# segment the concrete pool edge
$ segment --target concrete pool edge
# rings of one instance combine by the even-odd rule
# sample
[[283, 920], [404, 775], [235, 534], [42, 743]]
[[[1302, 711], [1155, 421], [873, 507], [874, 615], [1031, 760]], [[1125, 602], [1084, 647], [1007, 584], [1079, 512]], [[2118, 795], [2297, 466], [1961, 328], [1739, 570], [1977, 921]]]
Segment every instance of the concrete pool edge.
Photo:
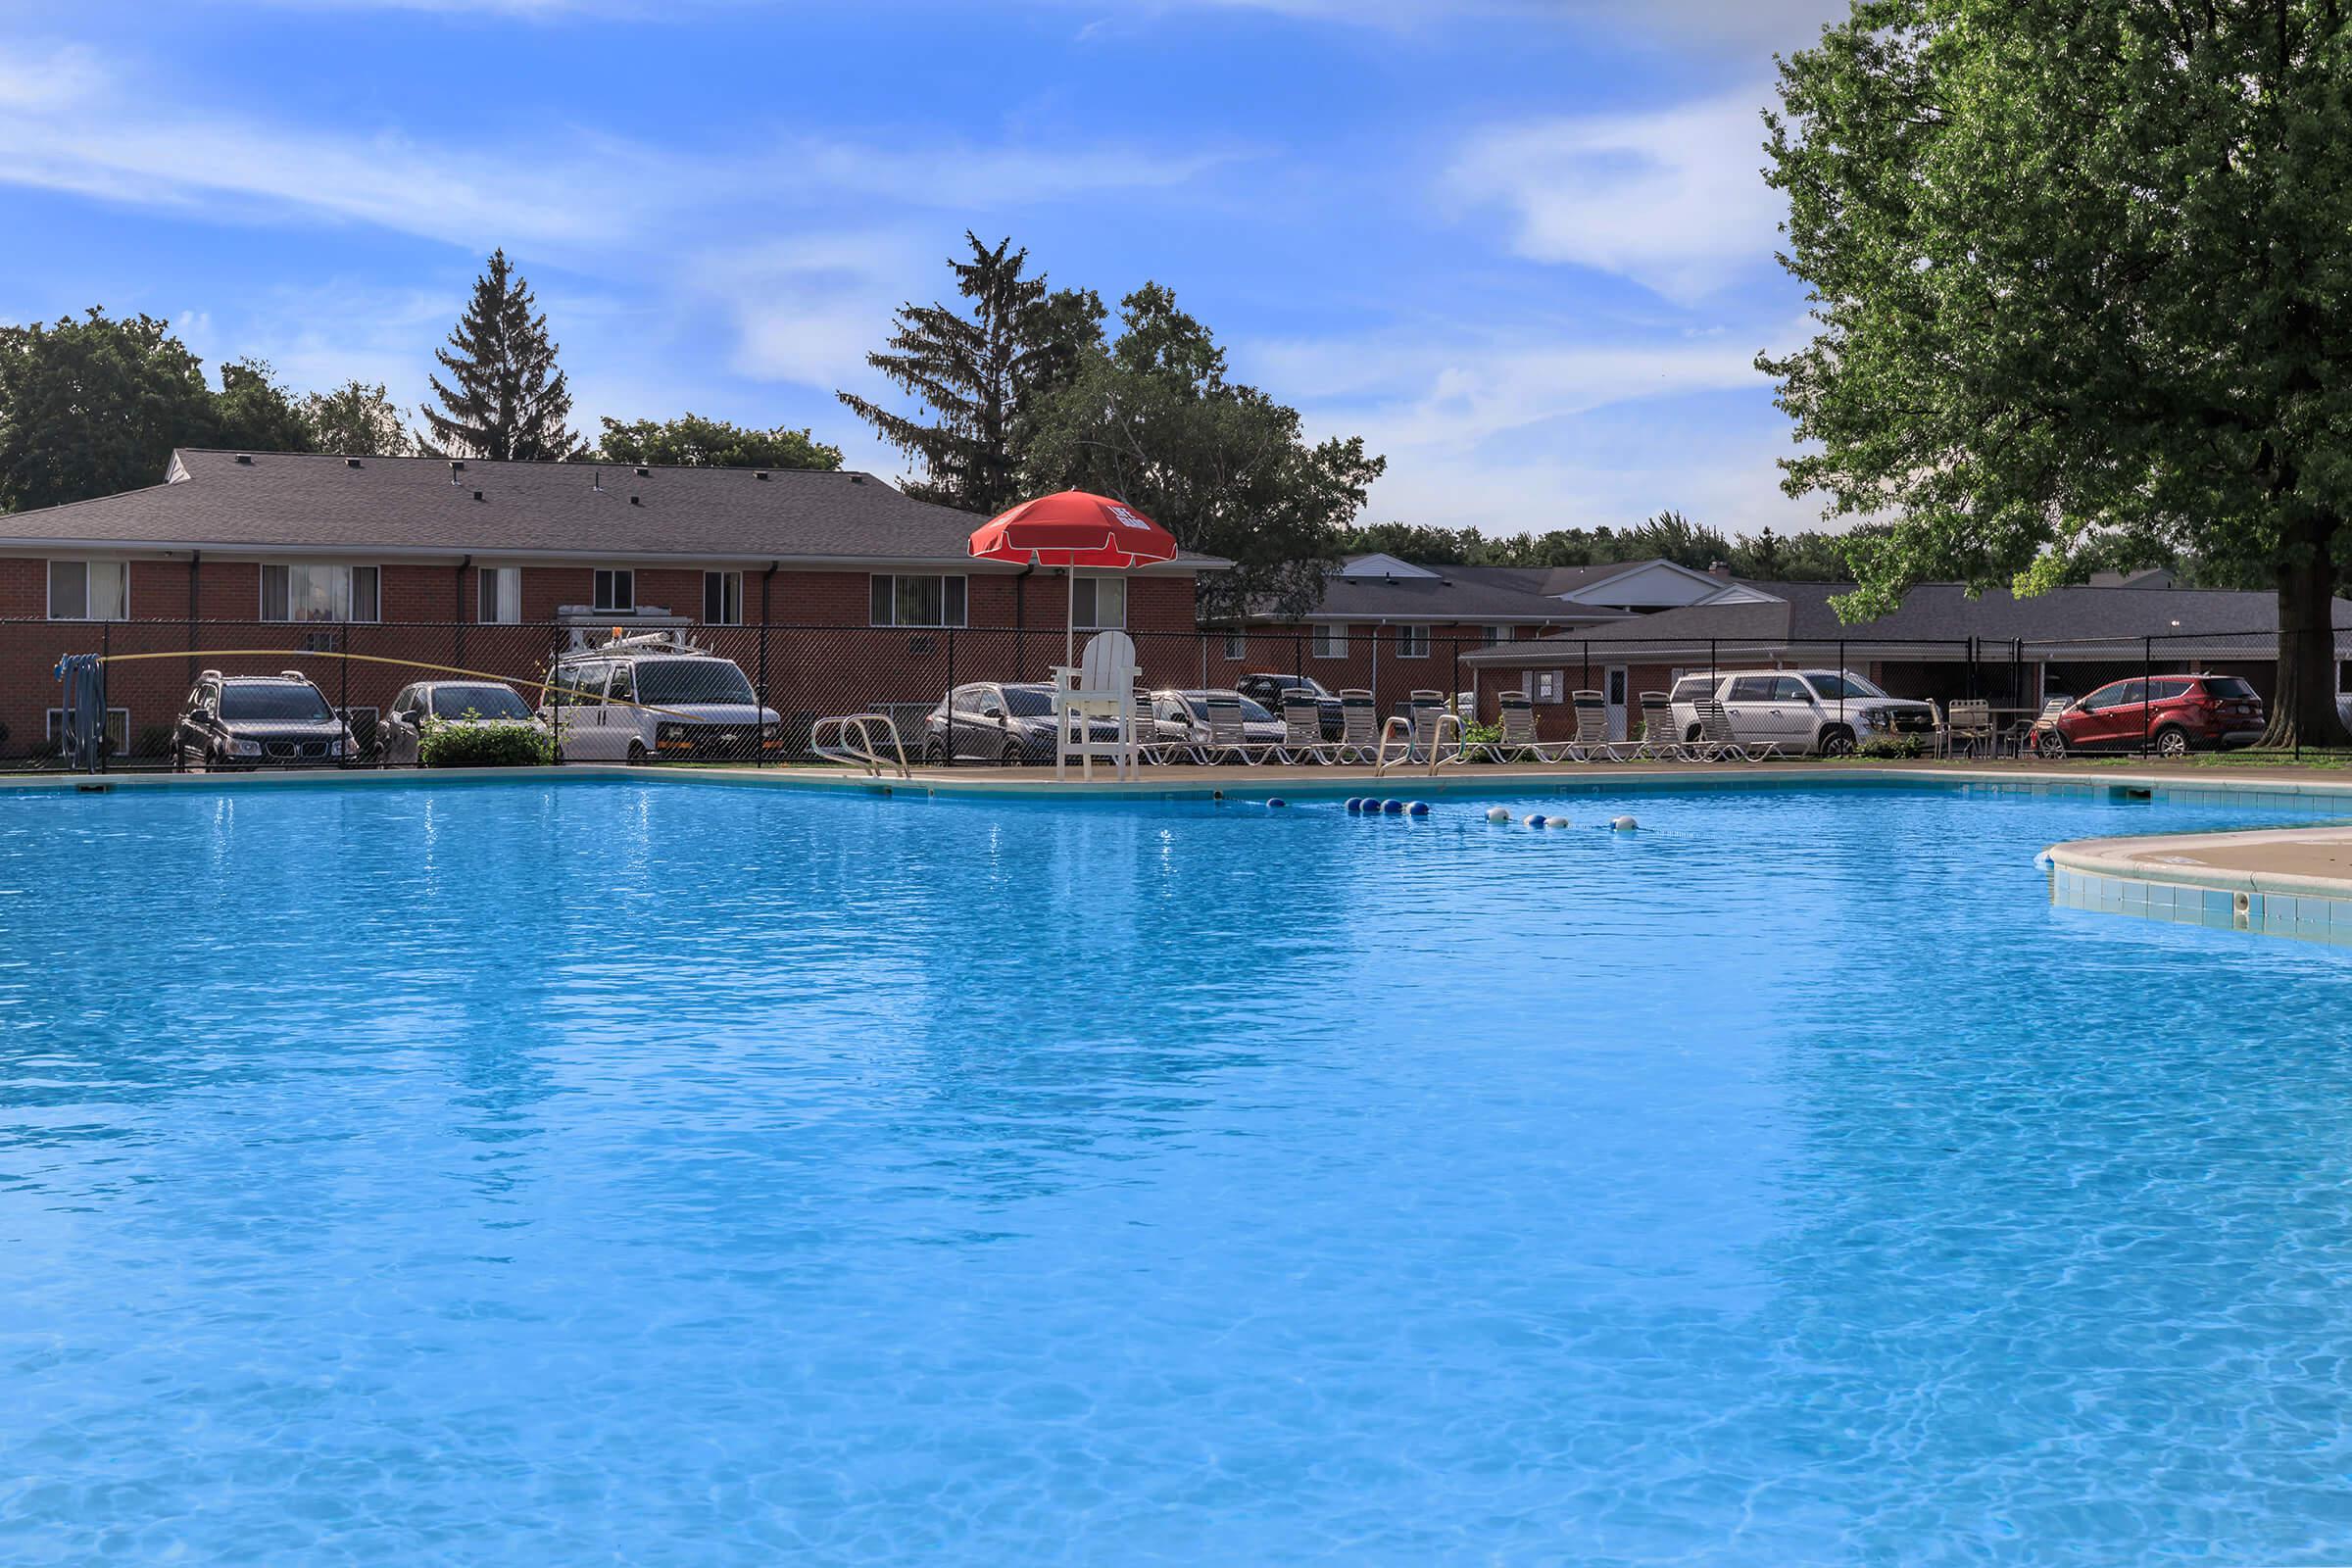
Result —
[[2052, 846], [2041, 857], [2049, 869], [2052, 903], [2059, 906], [2352, 947], [2352, 875], [2281, 867], [2302, 862], [2336, 870], [2352, 848], [2352, 828], [2337, 826], [2133, 836], [2074, 841]]

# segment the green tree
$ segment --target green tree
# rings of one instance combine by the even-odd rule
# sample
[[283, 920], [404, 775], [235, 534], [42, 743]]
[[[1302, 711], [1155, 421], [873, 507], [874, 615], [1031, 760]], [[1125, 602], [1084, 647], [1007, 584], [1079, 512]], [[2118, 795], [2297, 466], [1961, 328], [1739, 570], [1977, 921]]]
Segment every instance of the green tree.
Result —
[[1781, 67], [1782, 112], [1767, 116], [1770, 181], [1788, 195], [1785, 265], [1811, 287], [1817, 336], [1790, 355], [1760, 357], [1809, 452], [1784, 463], [1789, 493], [1823, 492], [1830, 515], [1886, 516], [1893, 526], [1849, 545], [1860, 587], [1839, 609], [1858, 617], [1886, 612], [1906, 585], [1936, 574], [2034, 590], [2065, 579], [2079, 560], [2117, 538], [2269, 577], [2282, 633], [2268, 743], [2346, 744], [2336, 712], [2331, 601], [2352, 482], [2352, 17], [2331, 0], [1861, 0], [1850, 17]]
[[1007, 238], [991, 250], [967, 230], [970, 259], [948, 262], [970, 316], [943, 303], [901, 306], [886, 351], [868, 355], [868, 364], [920, 405], [912, 414], [902, 414], [846, 391], [837, 394], [842, 403], [872, 425], [883, 439], [919, 465], [922, 472], [906, 486], [907, 494], [990, 515], [1021, 500], [1020, 471], [1038, 409], [1079, 373], [1087, 352], [1100, 344], [1103, 307], [1093, 291], [1049, 291], [1045, 274], [1024, 275], [1028, 256]]
[[318, 450], [314, 430], [286, 390], [275, 381], [273, 368], [267, 361], [249, 357], [221, 366], [221, 387], [214, 399], [214, 425], [209, 444], [250, 452], [310, 452]]
[[757, 469], [838, 469], [843, 456], [839, 447], [815, 441], [810, 430], [783, 426], [762, 430], [688, 414], [665, 421], [647, 419], [625, 422], [605, 416], [599, 457], [615, 464], [751, 467]]
[[206, 440], [213, 425], [213, 396], [202, 375], [201, 362], [169, 332], [167, 322], [145, 316], [115, 319], [93, 307], [80, 318], [65, 318], [50, 325], [0, 326], [0, 511], [51, 506], [162, 482], [173, 447]]
[[435, 358], [451, 379], [434, 374], [428, 380], [442, 407], [427, 404], [420, 410], [430, 435], [419, 442], [427, 455], [471, 457], [503, 461], [559, 461], [581, 454], [581, 440], [568, 426], [571, 403], [564, 374], [556, 366], [557, 346], [549, 336], [546, 316], [535, 312], [535, 296], [499, 249], [493, 253], [462, 318]]
[[347, 456], [400, 457], [414, 455], [417, 449], [404, 411], [390, 401], [384, 384], [369, 385], [354, 379], [328, 392], [308, 394], [300, 407], [316, 450]]
[[1073, 379], [1039, 412], [1025, 474], [1033, 492], [1073, 487], [1120, 497], [1160, 522], [1188, 549], [1231, 559], [1235, 568], [1201, 577], [1202, 613], [1211, 618], [1233, 615], [1249, 605], [1267, 605], [1280, 613], [1299, 613], [1320, 600], [1325, 569], [1337, 560], [1345, 529], [1364, 505], [1367, 487], [1382, 473], [1386, 461], [1366, 453], [1361, 437], [1306, 443], [1298, 415], [1256, 389], [1226, 380], [1224, 356], [1204, 327], [1177, 308], [1171, 291], [1150, 283], [1121, 301], [1122, 334], [1110, 348], [1089, 350]]

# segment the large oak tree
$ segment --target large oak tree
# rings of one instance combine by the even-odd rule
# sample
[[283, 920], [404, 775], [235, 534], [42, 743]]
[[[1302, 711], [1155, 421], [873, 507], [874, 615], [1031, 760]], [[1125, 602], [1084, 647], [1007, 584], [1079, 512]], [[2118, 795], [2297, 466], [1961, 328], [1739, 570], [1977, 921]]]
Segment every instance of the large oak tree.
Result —
[[1862, 0], [1814, 46], [1782, 63], [1782, 112], [1768, 117], [1770, 178], [1789, 199], [1786, 267], [1811, 286], [1818, 334], [1792, 354], [1760, 358], [1808, 451], [1785, 464], [1790, 493], [1825, 492], [1828, 513], [1892, 521], [1849, 551], [1862, 586], [1840, 608], [1859, 617], [1886, 612], [1905, 586], [1936, 574], [2041, 588], [2122, 543], [2263, 570], [2276, 585], [2281, 645], [2269, 742], [2338, 743], [2331, 605], [2352, 499], [2352, 9], [2331, 0]]

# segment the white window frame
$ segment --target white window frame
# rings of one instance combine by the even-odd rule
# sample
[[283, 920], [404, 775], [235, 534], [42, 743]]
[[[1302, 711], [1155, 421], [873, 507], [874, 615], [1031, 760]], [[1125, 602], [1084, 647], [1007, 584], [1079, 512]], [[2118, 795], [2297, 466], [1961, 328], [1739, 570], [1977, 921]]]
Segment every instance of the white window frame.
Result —
[[[314, 623], [324, 624], [376, 623], [381, 621], [382, 582], [380, 565], [348, 563], [296, 562], [292, 563], [262, 563], [258, 568], [258, 618], [265, 621], [293, 624]], [[330, 605], [339, 598], [342, 613], [295, 616], [292, 612], [293, 572], [341, 574], [339, 583], [330, 578], [328, 590]], [[270, 584], [271, 571], [286, 573], [286, 613], [271, 615]], [[372, 575], [372, 611], [366, 615], [355, 613], [362, 572]]]
[[1558, 705], [1566, 700], [1565, 670], [1560, 668], [1526, 670], [1525, 678], [1531, 704]]
[[1224, 634], [1222, 657], [1227, 662], [1242, 662], [1247, 658], [1247, 633], [1244, 629], [1230, 628]]
[[[1079, 574], [1072, 584], [1073, 628], [1084, 631], [1125, 629], [1128, 618], [1128, 585], [1125, 579], [1111, 574]], [[1115, 588], [1119, 611], [1115, 619], [1105, 619], [1101, 614], [1102, 591], [1105, 586]]]
[[[633, 568], [625, 567], [593, 568], [592, 577], [591, 612], [607, 613], [633, 613], [637, 607]], [[626, 603], [621, 602], [619, 591], [624, 578], [626, 582]]]
[[1483, 629], [1483, 645], [1489, 647], [1499, 646], [1515, 640], [1516, 628], [1508, 624], [1488, 624]]
[[477, 622], [483, 624], [519, 624], [521, 617], [520, 566], [485, 566], [478, 568], [480, 574], [477, 592]]
[[[915, 629], [964, 629], [968, 624], [969, 599], [968, 576], [957, 573], [874, 573], [869, 576], [869, 626]], [[899, 586], [901, 582], [931, 580], [940, 583], [941, 619], [934, 621], [902, 620], [898, 615]], [[891, 614], [887, 620], [874, 615], [874, 584], [890, 583], [888, 595]], [[951, 612], [949, 583], [960, 585], [953, 597], [959, 601]]]
[[1310, 655], [1317, 660], [1345, 660], [1348, 655], [1348, 627], [1344, 623], [1316, 623], [1311, 630]]
[[1432, 644], [1431, 629], [1425, 625], [1401, 624], [1396, 627], [1395, 655], [1399, 660], [1424, 660], [1430, 658]]
[[[45, 562], [46, 613], [48, 619], [96, 622], [129, 620], [129, 561], [101, 558], [56, 558]], [[120, 575], [120, 613], [104, 614], [91, 613], [91, 569], [98, 566], [113, 567]], [[59, 614], [56, 604], [56, 568], [61, 565], [78, 565], [83, 571], [82, 613], [74, 615]]]
[[[109, 706], [106, 710], [106, 727], [114, 747], [111, 756], [128, 757], [130, 744], [129, 710], [125, 707]], [[45, 748], [51, 753], [58, 744], [62, 731], [65, 710], [61, 707], [45, 710]]]
[[[703, 572], [703, 587], [702, 623], [707, 625], [739, 626], [743, 624], [743, 572], [739, 569], [713, 569]], [[714, 580], [718, 589], [720, 615], [714, 619], [710, 613]], [[727, 613], [730, 597], [732, 601], [732, 613]]]

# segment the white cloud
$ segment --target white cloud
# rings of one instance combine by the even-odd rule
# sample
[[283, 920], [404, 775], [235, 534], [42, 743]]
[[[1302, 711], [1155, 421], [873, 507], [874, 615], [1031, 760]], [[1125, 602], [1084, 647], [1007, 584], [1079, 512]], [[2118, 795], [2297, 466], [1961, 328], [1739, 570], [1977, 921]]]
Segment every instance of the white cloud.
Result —
[[1515, 219], [1512, 249], [1533, 260], [1583, 265], [1633, 278], [1668, 299], [1687, 304], [1705, 298], [1771, 256], [1783, 203], [1762, 179], [1761, 92], [1741, 92], [1654, 113], [1563, 118], [1488, 130], [1470, 141], [1449, 172], [1460, 198], [1506, 207]]
[[690, 281], [727, 311], [737, 333], [732, 368], [746, 376], [831, 388], [862, 377], [865, 355], [886, 336], [891, 314], [919, 280], [930, 281], [938, 263], [930, 248], [890, 232], [802, 236], [740, 248], [703, 259], [694, 268]]

